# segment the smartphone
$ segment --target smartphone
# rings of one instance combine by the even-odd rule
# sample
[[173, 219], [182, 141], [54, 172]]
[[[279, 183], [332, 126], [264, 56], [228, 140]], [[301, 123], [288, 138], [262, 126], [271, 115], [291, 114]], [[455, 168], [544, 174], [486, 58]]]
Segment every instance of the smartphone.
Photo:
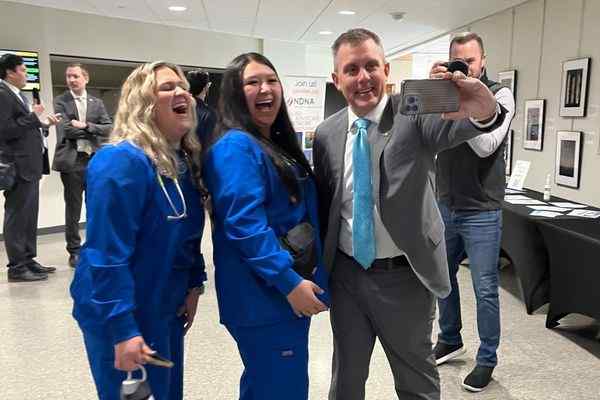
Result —
[[170, 368], [174, 367], [174, 363], [156, 352], [146, 355], [148, 356], [147, 363], [153, 365], [161, 367]]
[[401, 96], [400, 113], [404, 115], [411, 115], [455, 112], [459, 110], [459, 95], [457, 87], [451, 80], [433, 79], [423, 79], [419, 80], [406, 80], [401, 83]]

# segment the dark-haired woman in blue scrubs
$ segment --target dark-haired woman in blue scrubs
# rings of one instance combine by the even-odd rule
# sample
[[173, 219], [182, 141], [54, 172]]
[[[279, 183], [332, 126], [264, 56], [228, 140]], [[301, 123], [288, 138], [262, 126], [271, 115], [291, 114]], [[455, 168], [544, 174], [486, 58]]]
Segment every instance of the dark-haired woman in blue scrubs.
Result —
[[279, 242], [293, 228], [304, 222], [310, 223], [315, 230], [316, 252], [320, 252], [317, 213], [317, 199], [313, 173], [299, 145], [283, 100], [282, 87], [274, 67], [263, 55], [248, 53], [235, 58], [224, 73], [220, 96], [220, 122], [204, 158], [203, 171], [204, 180], [210, 193], [212, 206], [215, 279], [221, 320], [236, 342], [245, 368], [240, 383], [240, 400], [306, 400], [308, 396], [308, 334], [311, 316], [327, 309], [326, 303], [327, 275], [317, 261], [313, 275], [305, 279], [295, 270], [293, 257]]

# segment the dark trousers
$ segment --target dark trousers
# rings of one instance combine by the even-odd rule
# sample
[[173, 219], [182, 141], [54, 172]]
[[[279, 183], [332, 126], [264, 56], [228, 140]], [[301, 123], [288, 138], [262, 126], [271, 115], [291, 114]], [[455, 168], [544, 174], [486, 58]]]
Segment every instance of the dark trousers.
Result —
[[79, 233], [79, 223], [83, 200], [83, 193], [85, 189], [86, 171], [85, 167], [81, 169], [69, 173], [61, 172], [60, 176], [64, 187], [65, 215], [65, 228], [66, 248], [69, 254], [79, 254], [81, 243], [81, 239]]
[[440, 382], [432, 350], [431, 334], [435, 312], [434, 297], [423, 285], [409, 266], [399, 266], [385, 270], [371, 268], [366, 270], [352, 258], [338, 251], [335, 261], [330, 285], [331, 299], [330, 315], [334, 339], [333, 372], [329, 400], [365, 400], [365, 384], [368, 377], [370, 361], [376, 338], [380, 341], [392, 370], [396, 392], [399, 400], [440, 400]]
[[37, 231], [39, 204], [39, 180], [35, 180], [30, 182], [18, 180], [15, 185], [11, 190], [4, 191], [5, 201], [5, 209], [3, 230], [5, 246], [9, 262], [8, 267], [19, 267], [31, 263], [36, 256], [37, 250]]

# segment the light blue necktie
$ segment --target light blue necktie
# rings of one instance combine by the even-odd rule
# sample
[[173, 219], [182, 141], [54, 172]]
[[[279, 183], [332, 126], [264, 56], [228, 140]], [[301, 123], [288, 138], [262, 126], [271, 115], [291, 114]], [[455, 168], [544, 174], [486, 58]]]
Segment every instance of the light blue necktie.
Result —
[[363, 118], [359, 118], [353, 123], [356, 130], [356, 137], [353, 146], [352, 162], [353, 176], [353, 222], [352, 226], [353, 252], [353, 256], [358, 263], [362, 265], [364, 269], [368, 269], [371, 265], [375, 258], [375, 241], [373, 217], [373, 206], [371, 175], [371, 167], [370, 150], [367, 131], [370, 121]]

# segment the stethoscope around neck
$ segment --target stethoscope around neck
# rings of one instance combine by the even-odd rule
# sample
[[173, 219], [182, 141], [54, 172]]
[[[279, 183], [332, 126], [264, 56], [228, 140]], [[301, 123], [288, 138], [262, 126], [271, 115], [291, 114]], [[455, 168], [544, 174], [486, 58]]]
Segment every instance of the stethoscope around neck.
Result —
[[173, 181], [175, 185], [180, 198], [183, 205], [183, 210], [180, 214], [175, 206], [164, 184], [161, 174], [157, 170], [157, 178], [160, 186], [172, 210], [174, 215], [167, 215], [167, 220], [169, 221], [178, 220], [182, 219], [187, 218], [187, 207], [185, 199], [177, 178], [174, 178]]

